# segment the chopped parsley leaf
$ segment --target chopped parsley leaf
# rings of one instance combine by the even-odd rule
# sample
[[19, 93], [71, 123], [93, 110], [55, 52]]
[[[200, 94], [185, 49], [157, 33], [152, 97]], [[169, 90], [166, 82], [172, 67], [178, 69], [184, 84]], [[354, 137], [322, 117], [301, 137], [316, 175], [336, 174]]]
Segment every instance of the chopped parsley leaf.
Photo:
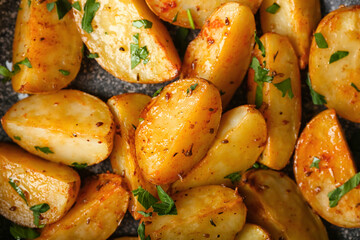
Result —
[[72, 7], [71, 3], [67, 0], [57, 0], [56, 3], [58, 18], [60, 20], [70, 11]]
[[360, 182], [360, 172], [356, 174], [346, 182], [344, 184], [332, 191], [328, 193], [329, 201], [329, 206], [332, 208], [337, 206], [341, 198], [350, 191], [358, 186]]
[[313, 160], [312, 164], [310, 166], [310, 168], [316, 167], [315, 168], [319, 169], [319, 167], [320, 159], [316, 157], [314, 157]]
[[148, 20], [144, 19], [142, 20], [135, 20], [132, 22], [132, 26], [137, 27], [135, 28], [140, 28], [144, 26], [145, 29], [151, 28], [152, 26], [152, 22]]
[[151, 237], [149, 236], [145, 237], [145, 223], [143, 222], [139, 224], [137, 232], [138, 232], [138, 236], [140, 237], [140, 240], [151, 240]]
[[358, 92], [360, 92], [360, 89], [353, 83], [351, 83], [351, 86]]
[[19, 136], [14, 136], [13, 138], [16, 140], [21, 141], [21, 137]]
[[172, 21], [172, 23], [176, 22], [177, 20], [177, 19], [179, 12], [177, 12]]
[[46, 6], [48, 11], [50, 12], [54, 9], [55, 5], [55, 2], [50, 2], [52, 3], [47, 3], [47, 5]]
[[270, 169], [268, 167], [260, 163], [256, 162], [255, 165], [254, 163], [252, 168], [255, 169], [264, 169], [265, 170]]
[[256, 93], [255, 103], [257, 108], [260, 108], [262, 104], [263, 100], [263, 87], [265, 82], [270, 83], [272, 82], [273, 78], [273, 77], [268, 75], [269, 71], [268, 69], [264, 68], [260, 65], [260, 63], [256, 57], [253, 57], [250, 67], [251, 68], [253, 69], [255, 73], [254, 76], [254, 80], [257, 84]]
[[292, 79], [288, 78], [283, 81], [279, 83], [275, 83], [274, 86], [282, 92], [282, 97], [286, 97], [286, 92], [291, 100], [294, 96], [291, 85], [291, 80]]
[[73, 167], [79, 170], [84, 169], [89, 165], [86, 163], [80, 163], [74, 162], [70, 165]]
[[231, 184], [235, 184], [238, 183], [241, 179], [242, 175], [241, 177], [241, 172], [239, 171], [240, 172], [235, 172], [228, 175], [223, 178], [227, 179], [231, 179], [229, 180], [233, 183]]
[[66, 70], [60, 69], [59, 70], [59, 71], [62, 75], [67, 76], [71, 73], [70, 72]]
[[137, 211], [137, 212], [145, 217], [151, 217], [152, 216], [152, 212], [147, 212], [149, 213], [142, 211]]
[[39, 226], [39, 222], [41, 213], [43, 213], [47, 212], [50, 208], [50, 207], [47, 203], [43, 203], [41, 204], [35, 205], [31, 207], [30, 208], [31, 211], [33, 211], [34, 220], [34, 224], [38, 227], [44, 227], [40, 225]]
[[14, 224], [10, 226], [10, 232], [13, 237], [17, 240], [24, 239], [34, 239], [39, 237], [40, 235], [37, 231], [31, 228], [24, 227], [17, 225]]
[[137, 199], [140, 204], [147, 210], [152, 206], [159, 200], [150, 193], [141, 187], [141, 186], [137, 189], [132, 191], [132, 192], [136, 198], [137, 195]]
[[187, 94], [192, 93], [192, 91], [194, 91], [198, 85], [198, 83], [191, 85], [190, 88], [187, 89]]
[[259, 49], [262, 53], [262, 56], [265, 57], [266, 55], [266, 53], [265, 48], [263, 44], [257, 35], [257, 34], [256, 30], [254, 34], [256, 44], [258, 45]]
[[81, 2], [77, 1], [73, 3], [72, 6], [73, 8], [81, 12], [81, 8], [80, 3]]
[[315, 33], [314, 35], [316, 43], [318, 47], [324, 49], [328, 48], [328, 44], [323, 35], [321, 34], [323, 33]]
[[171, 197], [160, 187], [162, 186], [156, 186], [159, 198], [160, 198], [161, 202], [162, 203], [156, 203], [152, 205], [154, 212], [158, 213], [159, 216], [166, 215], [177, 215], [177, 210], [175, 204], [175, 203]]
[[86, 57], [90, 59], [99, 58], [99, 57], [98, 53], [91, 53]]
[[17, 186], [15, 182], [14, 182], [12, 178], [9, 178], [9, 181], [8, 181], [11, 186], [19, 195], [25, 202], [28, 206], [28, 204], [27, 200], [21, 188]]
[[187, 9], [187, 14], [189, 22], [190, 25], [192, 29], [195, 29], [195, 25], [192, 17], [190, 9]]
[[329, 63], [330, 64], [339, 60], [349, 55], [349, 52], [347, 51], [338, 51], [334, 53], [333, 53], [330, 58]]
[[43, 147], [35, 146], [35, 149], [38, 151], [40, 151], [46, 154], [52, 154], [55, 152], [53, 152], [48, 148], [50, 147]]
[[146, 45], [140, 48], [139, 43], [139, 33], [135, 33], [137, 34], [133, 35], [133, 42], [135, 43], [130, 43], [130, 47], [131, 63], [131, 69], [134, 69], [136, 66], [140, 64], [141, 60], [144, 60], [142, 64], [146, 64], [149, 60], [148, 59], [149, 52]]
[[313, 90], [315, 89], [312, 88], [311, 81], [309, 75], [308, 76], [306, 80], [307, 85], [309, 86], [310, 92], [312, 99], [313, 103], [316, 105], [322, 105], [327, 103], [327, 101], [326, 101], [324, 96], [320, 94]]
[[266, 12], [273, 14], [274, 14], [280, 9], [280, 5], [276, 4], [278, 3], [273, 3], [272, 5], [267, 8], [266, 7]]
[[82, 20], [82, 25], [81, 25], [83, 30], [88, 33], [92, 33], [93, 31], [92, 25], [91, 24], [96, 12], [99, 8], [100, 7], [100, 3], [95, 0], [87, 0], [84, 6], [84, 14]]
[[154, 97], [155, 97], [159, 95], [163, 89], [163, 87], [159, 89], [151, 96]]

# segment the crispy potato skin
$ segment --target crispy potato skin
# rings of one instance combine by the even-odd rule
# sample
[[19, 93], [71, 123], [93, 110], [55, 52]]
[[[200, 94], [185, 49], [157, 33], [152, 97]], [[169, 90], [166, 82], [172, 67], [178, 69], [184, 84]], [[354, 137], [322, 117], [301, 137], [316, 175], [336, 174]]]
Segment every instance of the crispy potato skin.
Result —
[[155, 240], [168, 239], [178, 240], [199, 239], [216, 239], [233, 240], [235, 236], [242, 228], [245, 223], [246, 215], [246, 208], [241, 197], [233, 190], [225, 187], [215, 185], [199, 187], [176, 194], [172, 196], [176, 204], [178, 215], [154, 216], [147, 222], [148, 219], [144, 219], [146, 225], [145, 229], [146, 235], [150, 235], [151, 239]]
[[[330, 208], [329, 203], [328, 193], [343, 184], [353, 176], [357, 171], [340, 125], [337, 119], [335, 111], [331, 109], [322, 112], [310, 121], [302, 133], [297, 144], [294, 160], [294, 171], [296, 180], [303, 195], [314, 210], [323, 218], [335, 225], [343, 227], [360, 227], [360, 211], [358, 205], [360, 201], [360, 193], [359, 188], [353, 190], [343, 196], [336, 207]], [[315, 167], [309, 168], [313, 161], [314, 157], [320, 158], [319, 169]]]
[[[116, 77], [127, 82], [138, 83], [159, 83], [172, 80], [180, 74], [181, 62], [172, 40], [166, 28], [162, 23], [151, 11], [147, 6], [144, 0], [110, 0], [106, 1], [100, 1], [100, 8], [96, 13], [92, 22], [93, 32], [89, 34], [81, 28], [81, 24], [84, 13], [76, 10], [73, 11], [75, 20], [78, 26], [83, 41], [92, 53], [98, 53], [99, 57], [95, 59], [104, 69]], [[131, 69], [130, 44], [133, 43], [133, 36], [139, 32], [139, 41], [140, 47], [147, 46], [150, 61], [145, 66], [142, 62], [133, 69]], [[147, 29], [132, 27], [132, 21], [144, 19], [152, 21], [152, 27]], [[85, 4], [86, 0], [79, 0], [82, 9]]]
[[[75, 25], [71, 11], [65, 15], [63, 19], [59, 20], [55, 7], [50, 13], [45, 6], [52, 1], [48, 0], [42, 1], [33, 1], [29, 8], [27, 0], [22, 0], [20, 6], [22, 10], [19, 10], [16, 25], [13, 46], [13, 64], [23, 60], [27, 57], [31, 63], [32, 69], [20, 64], [21, 71], [12, 78], [13, 89], [17, 92], [26, 93], [48, 93], [57, 91], [67, 86], [76, 76], [80, 68], [82, 56], [82, 50], [83, 44]], [[66, 76], [59, 71], [60, 69], [71, 72]]]
[[252, 224], [246, 223], [240, 233], [238, 233], [234, 240], [271, 240], [271, 238], [269, 234], [263, 229], [261, 227], [254, 224]]
[[[187, 28], [191, 28], [187, 14], [187, 9], [190, 9], [192, 17], [194, 21], [195, 27], [200, 29], [204, 25], [207, 18], [220, 6], [225, 3], [230, 2], [237, 2], [250, 8], [255, 15], [263, 0], [214, 0], [210, 1], [206, 0], [146, 0], [146, 2], [152, 11], [163, 20], [179, 26]], [[173, 22], [174, 18], [177, 14], [177, 20]]]
[[254, 164], [264, 149], [266, 144], [267, 136], [266, 122], [260, 112], [251, 105], [245, 105], [231, 110], [224, 114], [221, 120], [219, 130], [213, 144], [204, 158], [182, 179], [175, 182], [172, 186], [172, 192], [182, 191], [194, 187], [215, 184], [223, 184], [228, 186], [232, 186], [231, 181], [223, 177], [235, 172], [244, 172]]
[[166, 184], [174, 182], [189, 171], [192, 167], [202, 159], [210, 147], [219, 126], [222, 110], [220, 94], [216, 87], [207, 81], [200, 79], [193, 78], [180, 80], [166, 86], [158, 96], [152, 99], [142, 112], [140, 117], [144, 119], [139, 125], [136, 131], [135, 141], [137, 158], [140, 167], [145, 178], [152, 183], [157, 184]]
[[[4, 130], [16, 143], [29, 152], [51, 161], [63, 163], [69, 165], [75, 162], [91, 165], [98, 163], [107, 158], [110, 154], [113, 146], [114, 126], [112, 114], [106, 104], [99, 99], [83, 92], [76, 90], [62, 90], [56, 93], [44, 95], [33, 95], [18, 102], [11, 107], [1, 120]], [[34, 147], [47, 147], [54, 153], [45, 153]], [[21, 137], [21, 141], [15, 139], [15, 136]]]
[[244, 197], [244, 201], [248, 209], [248, 221], [260, 226], [270, 233], [272, 239], [288, 239], [297, 240], [310, 239], [327, 240], [328, 238], [326, 230], [320, 218], [310, 209], [294, 181], [292, 180], [283, 173], [270, 170], [252, 170], [245, 173], [239, 186], [239, 192]]
[[76, 203], [66, 216], [56, 223], [46, 226], [43, 230], [40, 237], [36, 239], [43, 240], [66, 240], [70, 239], [87, 240], [105, 240], [113, 233], [121, 222], [126, 212], [128, 205], [129, 194], [122, 186], [122, 178], [118, 175], [106, 173], [108, 174], [100, 174], [95, 178], [87, 181], [84, 186], [80, 191], [79, 196]]
[[[355, 6], [351, 7], [344, 7], [332, 12], [322, 19], [316, 31], [318, 33], [322, 33], [328, 44], [328, 49], [319, 49], [314, 38], [313, 39], [310, 52], [309, 72], [314, 90], [325, 96], [327, 103], [327, 107], [334, 108], [339, 115], [351, 121], [360, 123], [360, 94], [355, 88], [351, 86], [352, 83], [359, 87], [360, 85], [360, 58], [359, 49], [360, 41], [359, 37], [360, 33], [359, 25], [360, 19], [360, 6]], [[329, 64], [330, 57], [337, 51], [348, 51], [349, 55], [344, 58]]]
[[[135, 137], [135, 130], [133, 126], [137, 127], [139, 123], [139, 118], [142, 110], [151, 99], [149, 96], [137, 93], [129, 93], [112, 97], [107, 103], [114, 116], [116, 125], [116, 131], [114, 139], [114, 147], [110, 157], [112, 168], [115, 173], [122, 175], [130, 191], [134, 190], [141, 186], [155, 196], [157, 195], [157, 191], [154, 185], [146, 181], [143, 176], [136, 160]], [[129, 206], [129, 210], [134, 219], [138, 220], [143, 216], [137, 212], [146, 210], [144, 208], [131, 193]]]
[[274, 32], [288, 37], [294, 48], [298, 56], [301, 69], [305, 69], [308, 64], [309, 58], [309, 53], [311, 42], [311, 36], [321, 18], [320, 0], [309, 0], [305, 1], [301, 0], [277, 0], [276, 2], [281, 8], [274, 14], [266, 12], [266, 9], [275, 2], [272, 0], [264, 0], [260, 8], [261, 26], [264, 33], [269, 32]]
[[181, 76], [183, 78], [195, 77], [207, 79], [214, 84], [222, 93], [222, 102], [224, 107], [229, 103], [235, 92], [242, 82], [249, 66], [251, 59], [251, 54], [254, 44], [254, 40], [255, 22], [254, 17], [250, 9], [246, 6], [240, 5], [239, 3], [231, 2], [223, 5], [216, 10], [207, 20], [200, 33], [189, 45], [185, 54], [183, 68]]
[[[17, 224], [31, 228], [36, 227], [34, 223], [33, 214], [29, 207], [43, 203], [49, 204], [50, 208], [47, 212], [41, 214], [40, 224], [50, 224], [57, 221], [67, 213], [75, 201], [80, 187], [80, 178], [76, 171], [66, 166], [46, 161], [27, 152], [15, 145], [6, 143], [0, 143], [0, 214]], [[27, 200], [28, 206], [25, 202], [9, 183], [10, 178], [21, 188]]]
[[[287, 38], [274, 33], [267, 33], [260, 38], [266, 50], [266, 57], [262, 57], [262, 53], [257, 46], [254, 51], [254, 56], [257, 57], [260, 63], [266, 62], [266, 68], [270, 70], [270, 73], [277, 74], [274, 78], [273, 83], [264, 83], [263, 92], [263, 104], [260, 109], [265, 118], [267, 123], [268, 135], [267, 143], [264, 151], [259, 160], [259, 162], [273, 169], [279, 170], [285, 167], [293, 153], [298, 136], [301, 123], [301, 81], [297, 58], [295, 52]], [[257, 84], [254, 80], [254, 70], [250, 68], [248, 76], [248, 101], [254, 105], [255, 102]], [[282, 92], [273, 85], [283, 81], [288, 78], [291, 78], [291, 86], [294, 96], [291, 100], [288, 95], [282, 98]]]

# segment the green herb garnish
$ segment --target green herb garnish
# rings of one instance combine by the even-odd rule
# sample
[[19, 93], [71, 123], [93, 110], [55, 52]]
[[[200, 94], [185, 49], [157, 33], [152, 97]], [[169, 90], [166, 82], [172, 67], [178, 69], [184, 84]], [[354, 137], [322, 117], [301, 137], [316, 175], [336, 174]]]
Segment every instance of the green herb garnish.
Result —
[[38, 151], [40, 151], [46, 154], [52, 154], [55, 152], [53, 152], [48, 148], [50, 147], [43, 147], [35, 146], [35, 149]]
[[360, 92], [360, 89], [353, 83], [351, 83], [351, 86], [358, 92]]
[[146, 45], [140, 48], [139, 43], [139, 33], [135, 33], [137, 34], [133, 35], [133, 43], [130, 44], [131, 65], [131, 69], [133, 69], [138, 65], [140, 64], [141, 60], [145, 60], [144, 61], [143, 63], [145, 64], [149, 61], [148, 58], [149, 52]]
[[33, 229], [13, 224], [13, 225], [10, 226], [10, 232], [13, 237], [17, 240], [26, 239], [34, 239], [39, 237], [40, 235], [38, 232]]
[[313, 90], [315, 89], [312, 88], [311, 81], [309, 76], [308, 74], [306, 81], [307, 85], [309, 86], [310, 92], [312, 99], [313, 103], [316, 105], [322, 105], [327, 103], [327, 101], [326, 101], [324, 96], [320, 94]]
[[312, 164], [310, 166], [310, 168], [316, 167], [315, 168], [319, 169], [319, 167], [320, 159], [316, 157], [314, 157], [313, 160]]
[[100, 7], [100, 3], [96, 2], [96, 0], [87, 0], [84, 6], [84, 14], [82, 20], [82, 28], [85, 32], [90, 33], [94, 32], [91, 24], [96, 12], [99, 8]]
[[259, 49], [262, 53], [262, 56], [265, 57], [266, 55], [266, 53], [265, 48], [263, 44], [257, 35], [257, 34], [256, 30], [254, 34], [256, 44], [258, 45]]
[[48, 11], [50, 12], [54, 9], [55, 5], [55, 2], [50, 2], [52, 3], [47, 3], [47, 5], [46, 6]]
[[32, 6], [31, 5], [31, 0], [28, 0], [28, 7]]
[[76, 3], [75, 1], [72, 5], [73, 8], [81, 12], [81, 8], [80, 3], [78, 0]]
[[161, 202], [162, 203], [156, 203], [152, 205], [154, 212], [158, 213], [159, 216], [166, 215], [177, 215], [177, 210], [175, 204], [175, 203], [171, 197], [160, 187], [162, 186], [156, 186], [159, 198], [160, 198]]
[[143, 221], [140, 225], [139, 223], [138, 231], [137, 229], [138, 235], [140, 238], [140, 240], [151, 240], [151, 237], [149, 236], [145, 237], [145, 224]]
[[152, 212], [147, 212], [149, 213], [142, 211], [137, 211], [137, 212], [145, 217], [151, 217], [152, 216]]
[[329, 64], [330, 64], [339, 60], [349, 55], [349, 52], [347, 51], [339, 51], [335, 52], [335, 53], [331, 55], [329, 62]]
[[140, 28], [144, 26], [145, 29], [151, 28], [152, 26], [152, 22], [148, 20], [144, 19], [142, 20], [135, 20], [132, 22], [132, 26], [137, 27], [135, 28]]
[[276, 4], [278, 3], [273, 3], [272, 5], [267, 8], [266, 7], [266, 12], [273, 14], [274, 14], [280, 9], [280, 5]]
[[50, 208], [50, 207], [47, 203], [43, 203], [41, 204], [35, 205], [31, 207], [30, 208], [31, 211], [33, 211], [34, 220], [34, 224], [38, 227], [44, 227], [40, 225], [39, 226], [39, 222], [41, 213], [43, 213], [47, 212]]
[[187, 94], [192, 93], [192, 91], [194, 91], [198, 85], [198, 83], [191, 85], [190, 88], [187, 89]]
[[240, 170], [239, 172], [235, 172], [228, 175], [223, 178], [227, 179], [231, 179], [229, 180], [233, 183], [231, 184], [235, 184], [238, 183], [241, 179], [242, 176]]
[[14, 136], [14, 139], [20, 141], [21, 141], [21, 137], [19, 136]]
[[329, 199], [329, 206], [332, 208], [337, 206], [341, 198], [350, 191], [358, 186], [360, 182], [360, 173], [355, 174], [355, 175], [342, 185], [329, 193], [328, 195]]
[[318, 47], [324, 49], [328, 48], [328, 44], [325, 39], [323, 35], [321, 34], [323, 33], [315, 33], [314, 35], [316, 43]]
[[140, 204], [147, 210], [157, 202], [159, 200], [146, 190], [141, 187], [141, 186], [137, 189], [132, 191], [132, 192], [136, 198], [137, 195], [137, 199]]
[[159, 95], [163, 89], [163, 87], [159, 89], [151, 96], [154, 97], [155, 97]]
[[192, 29], [195, 29], [195, 26], [192, 16], [190, 9], [187, 9], [187, 14], [190, 25]]
[[67, 1], [69, 0], [57, 0], [56, 3], [58, 18], [60, 20], [71, 10], [72, 6], [70, 2]]
[[262, 104], [263, 100], [263, 87], [265, 82], [270, 83], [272, 82], [273, 78], [273, 77], [268, 75], [269, 71], [268, 69], [262, 67], [256, 57], [253, 57], [250, 67], [251, 68], [253, 69], [255, 73], [254, 76], [254, 80], [257, 84], [256, 93], [255, 103], [257, 108], [260, 108]]
[[0, 75], [4, 76], [3, 82], [9, 81], [13, 76], [20, 72], [21, 69], [19, 65], [24, 65], [29, 68], [32, 68], [32, 66], [28, 58], [25, 58], [25, 59], [14, 64], [13, 69], [13, 71], [8, 70], [6, 67], [0, 66]]
[[256, 162], [257, 163], [253, 164], [252, 168], [255, 169], [263, 169], [265, 170], [270, 169], [268, 167], [260, 163]]
[[15, 182], [14, 183], [13, 179], [9, 178], [9, 181], [8, 181], [11, 186], [18, 194], [25, 202], [28, 206], [28, 204], [27, 200], [21, 188], [17, 186]]
[[80, 163], [74, 162], [70, 165], [73, 167], [79, 170], [84, 169], [89, 165], [86, 163]]
[[66, 70], [60, 69], [59, 70], [59, 71], [62, 75], [67, 76], [71, 73], [70, 72]]
[[292, 79], [288, 78], [283, 81], [279, 83], [275, 83], [274, 86], [282, 92], [282, 97], [286, 97], [286, 92], [291, 100], [294, 96], [291, 85], [291, 80]]
[[177, 19], [179, 12], [177, 12], [172, 21], [172, 23], [176, 22], [177, 20]]
[[98, 53], [91, 53], [86, 57], [90, 59], [99, 58], [99, 57]]

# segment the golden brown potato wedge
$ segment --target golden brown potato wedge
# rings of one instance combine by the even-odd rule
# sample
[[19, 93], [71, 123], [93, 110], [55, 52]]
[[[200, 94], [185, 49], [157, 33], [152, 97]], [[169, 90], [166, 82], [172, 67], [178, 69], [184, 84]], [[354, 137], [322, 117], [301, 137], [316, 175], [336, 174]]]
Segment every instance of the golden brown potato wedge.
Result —
[[[100, 57], [95, 59], [103, 68], [116, 77], [128, 82], [137, 83], [158, 83], [168, 81], [177, 77], [180, 72], [181, 62], [172, 40], [167, 30], [160, 20], [153, 14], [146, 4], [144, 0], [109, 0], [109, 1], [99, 1], [99, 8], [96, 12], [94, 18], [90, 24], [92, 30], [85, 28], [87, 31], [82, 28], [82, 20], [84, 16], [84, 11], [80, 11], [74, 10], [75, 21], [81, 34], [82, 39], [92, 53], [97, 53]], [[139, 20], [147, 20], [151, 22], [152, 26], [145, 28], [145, 26], [138, 28], [133, 26], [133, 22]], [[140, 51], [131, 50], [131, 44], [140, 48], [146, 47], [148, 53], [144, 59], [140, 60]], [[132, 53], [140, 61], [138, 65], [132, 59]], [[80, 0], [80, 5], [83, 10], [86, 0]], [[138, 33], [138, 40], [135, 39]]]
[[254, 44], [255, 21], [251, 10], [247, 7], [234, 2], [230, 2], [223, 5], [216, 10], [207, 20], [200, 33], [189, 45], [185, 54], [183, 68], [181, 76], [183, 78], [197, 77], [206, 79], [213, 83], [221, 91], [223, 107], [227, 105], [242, 82], [249, 66], [251, 59], [251, 54]]
[[79, 196], [76, 203], [66, 216], [57, 222], [46, 226], [43, 230], [38, 240], [66, 240], [70, 239], [85, 240], [105, 240], [113, 233], [121, 222], [126, 212], [128, 206], [129, 194], [122, 186], [122, 179], [120, 176], [113, 174], [100, 174], [94, 178], [85, 182], [84, 186], [80, 191]]
[[[309, 72], [313, 89], [320, 94], [324, 96], [327, 102], [327, 107], [334, 108], [339, 115], [349, 120], [360, 123], [360, 94], [358, 90], [360, 87], [360, 57], [359, 53], [360, 37], [359, 39], [360, 31], [359, 25], [360, 17], [360, 6], [355, 6], [351, 7], [344, 7], [330, 13], [321, 21], [316, 31], [316, 34], [322, 34], [328, 46], [327, 48], [318, 48], [314, 37], [311, 47], [310, 53]], [[348, 55], [337, 61], [330, 63], [332, 56], [338, 56], [339, 50]]]
[[310, 209], [294, 181], [292, 180], [283, 173], [270, 170], [250, 170], [243, 177], [239, 189], [240, 194], [244, 197], [244, 201], [248, 209], [248, 221], [260, 226], [270, 233], [272, 239], [282, 239], [301, 240], [308, 239], [327, 240], [328, 238], [326, 230], [320, 218]]
[[[267, 33], [260, 38], [265, 48], [266, 56], [262, 57], [262, 53], [257, 46], [254, 51], [254, 56], [257, 57], [260, 63], [266, 62], [266, 67], [274, 77], [273, 83], [264, 83], [263, 92], [263, 103], [260, 109], [266, 119], [268, 132], [268, 140], [264, 151], [258, 162], [274, 169], [279, 170], [285, 167], [289, 160], [293, 152], [298, 135], [301, 122], [301, 81], [297, 58], [289, 40], [285, 37], [274, 33]], [[256, 90], [258, 85], [254, 80], [254, 70], [250, 68], [248, 76], [248, 101], [253, 104], [255, 103]], [[290, 98], [289, 91], [284, 95], [275, 85], [288, 79], [290, 77], [291, 91], [294, 97]]]
[[221, 120], [219, 130], [213, 144], [207, 154], [183, 179], [179, 180], [172, 185], [172, 192], [182, 191], [194, 187], [215, 184], [225, 184], [232, 187], [230, 180], [225, 177], [235, 172], [244, 172], [254, 164], [264, 149], [267, 138], [267, 132], [265, 120], [259, 111], [254, 108], [254, 106], [246, 105], [231, 110], [224, 114]]
[[263, 0], [214, 0], [210, 1], [204, 0], [145, 0], [153, 12], [163, 20], [179, 26], [187, 28], [191, 28], [187, 11], [189, 9], [196, 28], [201, 28], [205, 23], [207, 18], [220, 6], [225, 3], [230, 2], [237, 2], [250, 8], [255, 15]]
[[221, 100], [219, 92], [215, 86], [207, 81], [201, 79], [193, 78], [187, 79], [179, 80], [166, 86], [159, 95], [150, 102], [142, 112], [140, 117], [144, 119], [139, 125], [136, 131], [135, 139], [137, 159], [145, 178], [152, 183], [159, 185], [174, 182], [189, 171], [192, 167], [202, 159], [210, 147], [218, 129], [222, 111]]
[[[64, 216], [71, 207], [75, 201], [80, 187], [80, 178], [76, 171], [66, 166], [46, 161], [27, 152], [15, 145], [7, 143], [0, 143], [0, 214], [17, 224], [28, 227], [35, 227], [33, 213], [30, 209], [31, 206], [46, 203], [50, 206], [49, 210], [41, 214], [39, 224], [49, 224], [55, 222]], [[16, 190], [18, 186], [26, 201], [22, 197]], [[16, 187], [10, 184], [16, 184]]]
[[[127, 94], [124, 94], [112, 97], [107, 103], [114, 116], [116, 125], [116, 131], [114, 139], [114, 148], [111, 154], [110, 159], [112, 167], [115, 173], [122, 175], [131, 192], [141, 186], [155, 196], [157, 195], [157, 191], [154, 185], [146, 181], [143, 176], [136, 160], [135, 137], [135, 131], [134, 126], [137, 127], [140, 121], [139, 118], [141, 112], [149, 101], [151, 100], [151, 97], [143, 94], [135, 93], [131, 93]], [[143, 216], [137, 212], [139, 211], [145, 211], [144, 207], [139, 203], [135, 197], [131, 194], [129, 206], [129, 211], [136, 220], [140, 219]]]
[[67, 86], [76, 76], [80, 68], [83, 44], [79, 33], [76, 28], [71, 11], [64, 16], [60, 21], [55, 7], [50, 13], [47, 8], [47, 4], [54, 1], [47, 0], [43, 1], [34, 1], [29, 5], [27, 0], [21, 0], [20, 9], [18, 13], [14, 37], [13, 48], [13, 64], [28, 58], [31, 64], [31, 68], [21, 65], [21, 71], [12, 78], [13, 89], [18, 92], [25, 93], [47, 93], [57, 91]]
[[250, 224], [246, 223], [240, 233], [239, 232], [235, 238], [235, 240], [271, 240], [271, 238], [269, 234], [263, 229], [259, 226], [254, 224]]
[[246, 208], [241, 197], [233, 190], [225, 187], [213, 185], [194, 188], [174, 195], [172, 197], [176, 204], [178, 215], [154, 216], [149, 220], [152, 222], [146, 222], [145, 233], [151, 237], [151, 239], [164, 240], [170, 239], [174, 240], [203, 239], [213, 239], [234, 240], [235, 236], [242, 228], [245, 223], [246, 215]]
[[[320, 0], [309, 0], [305, 1], [301, 0], [295, 0], [291, 1], [285, 0], [264, 0], [260, 8], [261, 26], [264, 33], [269, 32], [274, 32], [288, 37], [294, 48], [298, 56], [301, 69], [305, 69], [308, 64], [310, 46], [311, 44], [311, 36], [321, 18]], [[281, 7], [274, 13], [270, 13], [266, 10], [276, 2]]]
[[[296, 180], [303, 195], [314, 210], [322, 217], [333, 224], [343, 227], [360, 227], [360, 211], [359, 207], [360, 197], [360, 193], [359, 189], [355, 189], [343, 196], [336, 207], [330, 207], [329, 202], [328, 193], [343, 184], [356, 174], [356, 169], [350, 152], [340, 125], [338, 121], [334, 110], [325, 110], [310, 121], [300, 136], [295, 153], [294, 170]], [[318, 168], [312, 164], [314, 159], [318, 159]]]
[[18, 102], [11, 107], [1, 120], [5, 132], [18, 144], [26, 150], [45, 159], [70, 165], [75, 162], [90, 165], [96, 164], [107, 158], [112, 150], [114, 130], [113, 117], [107, 105], [98, 98], [77, 90], [62, 90], [56, 93], [45, 95], [33, 95]]

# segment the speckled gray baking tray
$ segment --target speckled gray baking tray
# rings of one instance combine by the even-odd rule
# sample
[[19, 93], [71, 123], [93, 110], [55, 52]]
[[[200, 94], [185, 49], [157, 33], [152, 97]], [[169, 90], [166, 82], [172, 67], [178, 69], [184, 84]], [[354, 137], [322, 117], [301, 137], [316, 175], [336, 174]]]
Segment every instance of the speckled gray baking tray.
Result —
[[[117, 79], [102, 69], [94, 60], [90, 60], [85, 58], [82, 63], [82, 67], [75, 81], [68, 87], [78, 89], [94, 95], [105, 101], [115, 95], [130, 92], [140, 92], [150, 95], [165, 84], [151, 85], [130, 84]], [[0, 65], [5, 65], [7, 61], [11, 63], [12, 49], [12, 43], [17, 12], [20, 0], [0, 0]], [[354, 156], [355, 160], [360, 159], [360, 125], [341, 119], [340, 120], [345, 131], [347, 139]], [[13, 91], [10, 82], [4, 84], [0, 82], [0, 118], [4, 115], [7, 110], [16, 102], [25, 97], [23, 94], [18, 94]], [[328, 231], [330, 240], [351, 240], [360, 239], [360, 229], [345, 229], [334, 226], [324, 221]], [[325, 108], [314, 106], [311, 101], [308, 89], [304, 83], [302, 87], [303, 93], [303, 115], [302, 128], [317, 113]], [[137, 222], [136, 223], [128, 213], [122, 223], [112, 237], [129, 236], [136, 236]], [[333, 10], [337, 9], [339, 5], [360, 5], [360, 0], [322, 0], [322, 11], [323, 15]], [[107, 160], [102, 163], [79, 172], [83, 176], [99, 172], [111, 171], [111, 166]], [[230, 109], [240, 105], [246, 103], [244, 91], [246, 87], [244, 83], [239, 89], [228, 108]], [[0, 216], [0, 239], [12, 239], [9, 233], [9, 222]], [[7, 136], [0, 125], [0, 141], [12, 141]], [[290, 163], [286, 170], [291, 177], [291, 163]], [[170, 32], [173, 33], [174, 28], [168, 24], [165, 24], [170, 28]], [[197, 33], [193, 32], [189, 38], [193, 37]], [[307, 72], [303, 72], [304, 77]], [[360, 164], [357, 160], [358, 168]]]

